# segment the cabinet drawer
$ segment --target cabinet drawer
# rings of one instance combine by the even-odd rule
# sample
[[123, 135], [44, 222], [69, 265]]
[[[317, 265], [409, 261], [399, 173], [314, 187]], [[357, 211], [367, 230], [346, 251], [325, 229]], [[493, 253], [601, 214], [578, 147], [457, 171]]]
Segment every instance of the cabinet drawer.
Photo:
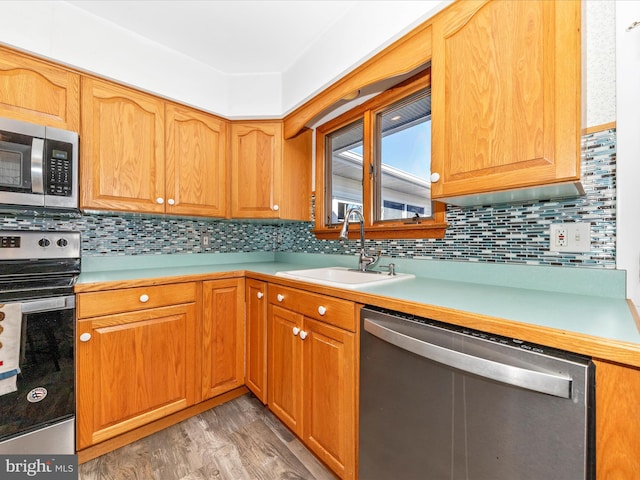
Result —
[[196, 283], [181, 283], [179, 284], [129, 288], [87, 293], [81, 293], [77, 295], [77, 310], [78, 318], [87, 318], [104, 315], [147, 309], [164, 306], [195, 302], [196, 298]]
[[356, 314], [356, 308], [354, 303], [349, 301], [312, 293], [305, 291], [284, 287], [277, 285], [270, 285], [268, 292], [269, 303], [275, 304], [302, 314], [307, 317], [331, 324], [344, 329], [355, 332]]

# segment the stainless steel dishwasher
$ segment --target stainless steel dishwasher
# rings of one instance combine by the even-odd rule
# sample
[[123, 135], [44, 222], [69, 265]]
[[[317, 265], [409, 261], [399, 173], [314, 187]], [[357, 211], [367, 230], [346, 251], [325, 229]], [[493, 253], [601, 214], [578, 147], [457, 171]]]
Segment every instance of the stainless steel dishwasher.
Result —
[[361, 352], [359, 442], [359, 480], [595, 480], [595, 435], [594, 431], [595, 399], [594, 365], [588, 357], [454, 326], [427, 319], [367, 306], [361, 313]]

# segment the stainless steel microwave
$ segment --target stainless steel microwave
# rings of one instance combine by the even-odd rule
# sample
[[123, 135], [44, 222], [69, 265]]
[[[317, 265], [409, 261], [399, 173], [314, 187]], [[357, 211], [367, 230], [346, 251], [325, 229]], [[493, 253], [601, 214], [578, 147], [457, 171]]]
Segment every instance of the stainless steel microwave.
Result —
[[0, 204], [5, 205], [35, 207], [46, 207], [58, 209], [78, 209], [78, 150], [79, 142], [78, 133], [64, 130], [0, 117]]

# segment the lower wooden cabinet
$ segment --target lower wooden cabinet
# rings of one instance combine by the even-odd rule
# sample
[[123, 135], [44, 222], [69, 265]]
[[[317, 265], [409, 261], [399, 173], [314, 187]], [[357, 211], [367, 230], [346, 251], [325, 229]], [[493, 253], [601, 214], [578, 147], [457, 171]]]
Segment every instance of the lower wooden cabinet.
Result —
[[201, 400], [208, 399], [231, 390], [244, 384], [244, 278], [239, 278], [207, 281], [203, 282], [203, 297], [202, 346], [202, 375]]
[[[153, 288], [149, 294], [136, 290], [138, 305], [131, 304], [131, 289], [109, 291], [111, 302], [102, 302], [105, 292], [78, 294], [79, 320], [77, 326], [77, 446], [78, 450], [100, 442], [188, 407], [196, 402], [195, 351], [195, 328], [198, 317], [195, 283], [186, 283]], [[171, 290], [178, 291], [183, 297], [184, 303], [163, 305], [162, 294]], [[117, 308], [119, 296], [129, 310], [117, 313], [111, 313]], [[96, 316], [82, 319], [82, 311], [95, 312]], [[147, 308], [148, 303], [161, 305]]]
[[247, 279], [245, 284], [246, 326], [246, 337], [245, 346], [246, 364], [245, 381], [246, 385], [262, 403], [267, 404], [267, 283], [253, 279]]
[[[312, 451], [342, 479], [355, 479], [357, 410], [356, 401], [358, 361], [356, 351], [356, 305], [351, 302], [270, 284], [269, 288], [268, 323], [268, 406], [278, 418], [303, 440], [307, 447]], [[334, 320], [342, 326], [330, 324]]]
[[596, 367], [596, 476], [597, 480], [632, 479], [640, 478], [640, 461], [638, 455], [640, 448], [640, 418], [638, 414], [638, 402], [640, 398], [640, 369], [600, 360], [594, 360]]

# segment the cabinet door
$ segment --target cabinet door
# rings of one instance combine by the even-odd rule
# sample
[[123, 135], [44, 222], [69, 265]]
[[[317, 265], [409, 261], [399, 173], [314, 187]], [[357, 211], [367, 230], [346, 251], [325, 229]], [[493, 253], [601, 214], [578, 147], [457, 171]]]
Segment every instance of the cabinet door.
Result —
[[195, 403], [195, 304], [192, 303], [82, 320], [78, 322], [77, 335], [89, 334], [91, 339], [77, 343], [77, 384], [78, 450], [100, 442], [183, 409]]
[[267, 403], [267, 294], [267, 283], [251, 279], [246, 279], [246, 377], [245, 382], [247, 386], [262, 403]]
[[304, 404], [303, 439], [308, 447], [342, 479], [355, 478], [356, 440], [356, 361], [355, 334], [326, 324], [305, 318], [304, 330], [307, 334], [303, 341], [303, 353], [304, 377], [303, 392]]
[[0, 49], [0, 116], [75, 131], [79, 131], [80, 121], [80, 78], [78, 74], [9, 50]]
[[227, 213], [226, 142], [226, 121], [185, 107], [167, 103], [166, 108], [166, 213], [215, 217], [224, 217]]
[[154, 97], [104, 81], [83, 76], [82, 83], [81, 180], [81, 208], [88, 208], [156, 213], [163, 213], [165, 209], [164, 184], [164, 102]]
[[302, 399], [301, 400], [302, 376], [302, 343], [293, 329], [302, 329], [304, 316], [269, 303], [268, 310], [269, 331], [268, 352], [268, 406], [278, 418], [293, 431], [300, 435], [301, 431]]
[[581, 99], [580, 30], [580, 0], [558, 1], [531, 0], [520, 2], [488, 1], [456, 2], [433, 22], [432, 99], [433, 137], [432, 172], [440, 174], [440, 180], [432, 183], [432, 198], [441, 198], [579, 180]]
[[244, 384], [244, 282], [242, 278], [227, 279], [203, 282], [202, 361], [202, 400], [207, 399], [226, 392]]
[[279, 218], [281, 184], [282, 174], [281, 167], [282, 145], [282, 123], [253, 123], [251, 124], [232, 124], [231, 131], [231, 177], [232, 181], [231, 190], [232, 199], [231, 210], [232, 217], [241, 218]]
[[637, 455], [640, 450], [640, 418], [637, 413], [640, 394], [640, 369], [600, 360], [594, 360], [596, 367], [596, 458], [596, 479], [632, 479], [640, 478], [640, 462]]

